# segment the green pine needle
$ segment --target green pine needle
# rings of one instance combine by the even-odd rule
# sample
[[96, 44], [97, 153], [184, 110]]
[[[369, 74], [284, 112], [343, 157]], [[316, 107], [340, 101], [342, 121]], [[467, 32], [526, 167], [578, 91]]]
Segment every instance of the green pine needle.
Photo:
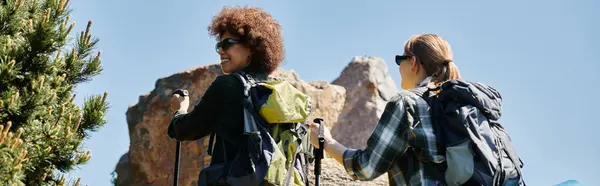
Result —
[[93, 77], [102, 73], [100, 53], [94, 50], [99, 40], [91, 34], [91, 20], [85, 30], [74, 35], [73, 30], [74, 25], [69, 16], [68, 0], [0, 0], [0, 125], [2, 129], [0, 133], [0, 185], [75, 185], [81, 180], [64, 177], [67, 173], [90, 159], [89, 151], [82, 150], [82, 140], [89, 137], [91, 133], [100, 130], [106, 122], [104, 118], [109, 108], [107, 93], [86, 97], [83, 106], [74, 104], [74, 88], [80, 83], [91, 81]]

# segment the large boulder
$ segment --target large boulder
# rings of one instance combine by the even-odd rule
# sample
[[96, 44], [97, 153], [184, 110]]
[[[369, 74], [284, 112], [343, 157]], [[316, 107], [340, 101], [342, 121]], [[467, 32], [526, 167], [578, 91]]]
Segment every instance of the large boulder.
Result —
[[[177, 88], [184, 88], [189, 90], [191, 103], [196, 104], [204, 92], [216, 77], [222, 75], [219, 63], [194, 68], [157, 80], [154, 89], [150, 93], [140, 96], [137, 104], [130, 106], [126, 114], [130, 139], [130, 151], [122, 156], [115, 169], [117, 176], [115, 182], [119, 185], [171, 185], [173, 180], [175, 149], [175, 140], [171, 139], [166, 135], [168, 125], [173, 113], [169, 111], [167, 102], [172, 91]], [[316, 117], [320, 117], [326, 120], [327, 127], [332, 129], [332, 135], [343, 144], [352, 148], [362, 148], [375, 127], [387, 100], [396, 93], [396, 87], [388, 72], [385, 64], [380, 58], [370, 57], [355, 57], [338, 78], [330, 84], [326, 81], [303, 82], [293, 70], [278, 69], [273, 75], [288, 81], [299, 90], [311, 97], [313, 110], [307, 121], [311, 121]], [[192, 141], [181, 142], [179, 184], [184, 185], [196, 185], [197, 177], [200, 171], [210, 163], [210, 157], [205, 154], [208, 144], [208, 138]], [[343, 167], [332, 158], [325, 158], [322, 163], [323, 168], [321, 185], [387, 185], [387, 174], [382, 175], [375, 180], [366, 182], [354, 181], [348, 176]], [[314, 175], [312, 169], [314, 165], [310, 165], [310, 181], [314, 182]]]
[[385, 107], [388, 100], [397, 93], [397, 89], [393, 80], [389, 74], [387, 67], [381, 58], [365, 56], [359, 56], [354, 58], [341, 74], [332, 84], [343, 86], [346, 90], [346, 98], [345, 105], [341, 114], [338, 119], [339, 124], [333, 127], [331, 132], [333, 137], [339, 142], [349, 148], [364, 148], [368, 138], [372, 133]]
[[[168, 100], [172, 91], [178, 88], [184, 88], [189, 90], [191, 104], [196, 104], [204, 92], [216, 77], [222, 75], [219, 64], [212, 64], [191, 69], [157, 80], [155, 87], [149, 94], [140, 96], [138, 103], [130, 107], [126, 113], [129, 130], [130, 142], [130, 150], [121, 159], [116, 170], [118, 176], [116, 182], [126, 185], [167, 185], [172, 184], [173, 178], [175, 150], [175, 140], [171, 139], [166, 135], [168, 124], [172, 117], [172, 113], [168, 108]], [[310, 121], [316, 117], [321, 117], [331, 122], [329, 128], [336, 121], [344, 104], [345, 92], [344, 88], [336, 85], [332, 85], [322, 81], [307, 83], [300, 80], [295, 72], [280, 69], [273, 75], [288, 81], [298, 89], [306, 93], [313, 101], [313, 111], [309, 117]], [[187, 141], [181, 143], [180, 166], [179, 182], [183, 185], [194, 185], [200, 170], [208, 165], [211, 157], [205, 154], [208, 144], [208, 138], [203, 139], [191, 142]], [[129, 169], [123, 167], [128, 164]]]

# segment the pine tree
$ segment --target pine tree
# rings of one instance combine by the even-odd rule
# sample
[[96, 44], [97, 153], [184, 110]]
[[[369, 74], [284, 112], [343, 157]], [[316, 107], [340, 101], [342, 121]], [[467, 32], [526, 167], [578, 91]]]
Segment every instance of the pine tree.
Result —
[[75, 24], [69, 21], [69, 0], [0, 0], [0, 185], [66, 185], [65, 174], [77, 166], [82, 164], [90, 159], [90, 152], [82, 149], [81, 144], [91, 133], [97, 131], [106, 123], [104, 116], [109, 107], [106, 101], [107, 93], [86, 97], [82, 108], [74, 103], [76, 85], [85, 82], [102, 72], [100, 56], [100, 52], [92, 52], [99, 40], [90, 34], [91, 21], [87, 23], [86, 30], [76, 34], [73, 45], [68, 47], [69, 36]]

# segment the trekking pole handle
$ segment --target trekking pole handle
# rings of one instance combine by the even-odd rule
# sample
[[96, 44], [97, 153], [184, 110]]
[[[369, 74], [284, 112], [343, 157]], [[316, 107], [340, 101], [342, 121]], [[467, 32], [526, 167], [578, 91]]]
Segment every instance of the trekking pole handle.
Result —
[[324, 157], [324, 140], [325, 142], [324, 135], [324, 127], [325, 123], [323, 119], [321, 118], [318, 118], [314, 119], [314, 122], [319, 124], [319, 129], [318, 136], [319, 146], [315, 151], [315, 185], [320, 185], [321, 165], [321, 161]]
[[177, 89], [171, 94], [173, 95], [178, 94], [180, 96], [184, 97], [189, 95], [189, 92], [185, 89]]

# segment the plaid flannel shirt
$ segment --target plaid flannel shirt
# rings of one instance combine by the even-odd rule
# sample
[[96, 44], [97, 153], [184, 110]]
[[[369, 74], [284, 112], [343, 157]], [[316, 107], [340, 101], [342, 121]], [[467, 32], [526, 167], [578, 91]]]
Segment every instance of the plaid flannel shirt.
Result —
[[[444, 161], [444, 156], [439, 154], [429, 112], [429, 107], [425, 101], [415, 94], [409, 91], [402, 91], [388, 102], [373, 133], [367, 141], [367, 147], [364, 149], [349, 149], [344, 152], [343, 156], [344, 158], [343, 163], [346, 171], [353, 179], [364, 180], [372, 180], [387, 172], [390, 185], [444, 185], [437, 178], [430, 174], [434, 168], [421, 162], [412, 150], [413, 147], [417, 147], [421, 150], [419, 158], [425, 158], [430, 161], [438, 163]], [[427, 77], [418, 87], [425, 86], [431, 79]]]

